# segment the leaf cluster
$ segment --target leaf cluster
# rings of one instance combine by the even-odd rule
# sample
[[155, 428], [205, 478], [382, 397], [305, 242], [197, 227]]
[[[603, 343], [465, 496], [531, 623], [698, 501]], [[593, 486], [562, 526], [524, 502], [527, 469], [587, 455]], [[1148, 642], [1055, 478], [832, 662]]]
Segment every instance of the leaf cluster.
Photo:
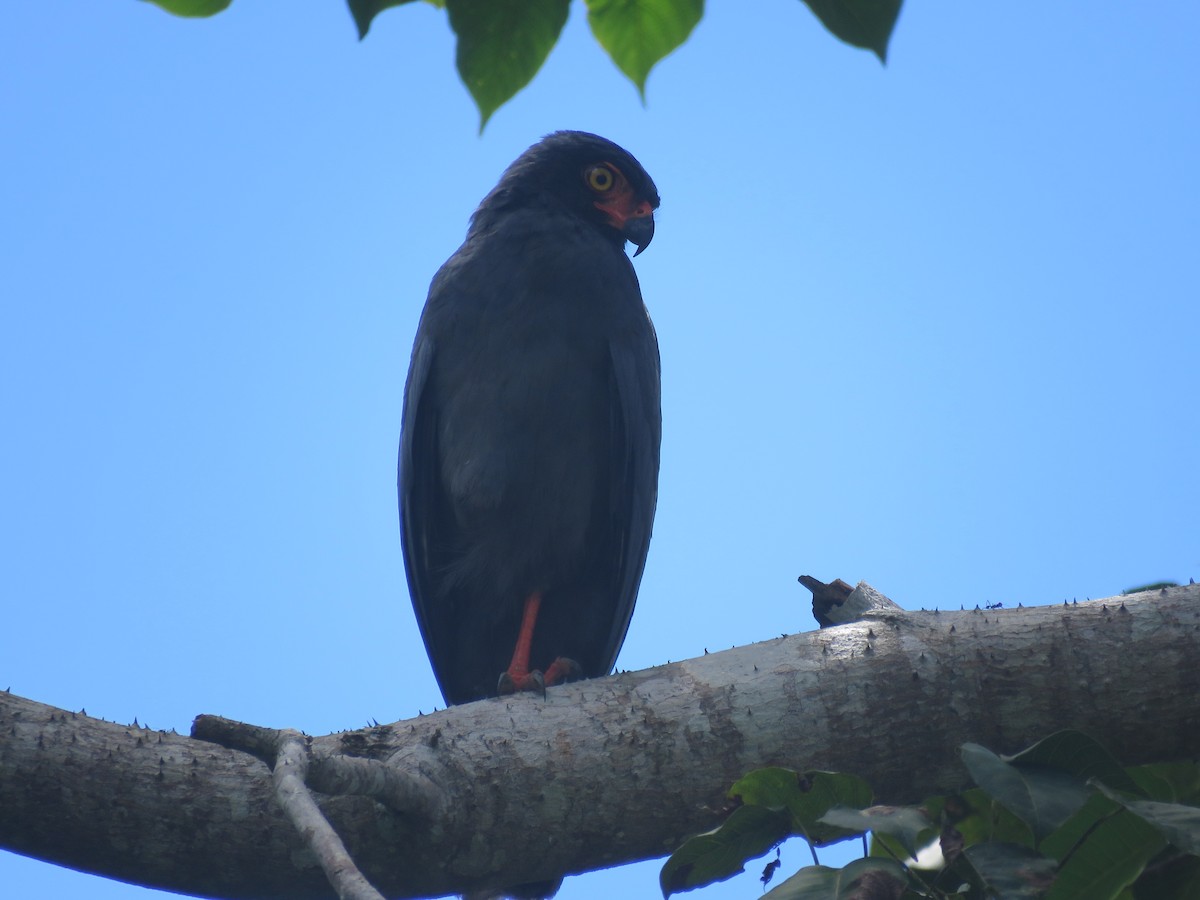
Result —
[[[426, 0], [433, 5], [445, 9], [457, 39], [456, 61], [459, 75], [475, 101], [481, 116], [481, 130], [494, 112], [530, 82], [553, 49], [568, 18], [570, 0]], [[652, 68], [687, 39], [704, 14], [704, 0], [584, 0], [592, 34], [619, 70], [633, 82], [644, 101], [645, 83]], [[848, 44], [874, 51], [884, 62], [890, 38], [903, 0], [803, 0], [831, 33]], [[233, 0], [150, 0], [163, 9], [180, 16], [199, 17], [212, 16], [226, 9]], [[346, 0], [361, 39], [366, 36], [376, 15], [388, 8], [405, 4], [413, 0]]]
[[[736, 782], [728, 793], [735, 807], [718, 829], [689, 839], [666, 861], [659, 878], [664, 897], [738, 875], [748, 861], [775, 849], [777, 858], [764, 869], [763, 883], [770, 881], [779, 865], [779, 845], [790, 836], [804, 837], [811, 845], [814, 862], [765, 894], [766, 900], [828, 900], [854, 898], [989, 900], [993, 898], [1060, 900], [1186, 900], [1200, 896], [1200, 767], [1194, 761], [1123, 768], [1101, 745], [1080, 732], [1063, 730], [1012, 756], [1001, 756], [973, 743], [961, 747], [962, 761], [976, 786], [962, 793], [930, 798], [916, 807], [873, 806], [870, 788], [855, 776], [825, 772], [799, 773], [779, 768], [758, 769]], [[842, 839], [871, 834], [870, 854], [840, 869], [818, 865], [816, 848]]]

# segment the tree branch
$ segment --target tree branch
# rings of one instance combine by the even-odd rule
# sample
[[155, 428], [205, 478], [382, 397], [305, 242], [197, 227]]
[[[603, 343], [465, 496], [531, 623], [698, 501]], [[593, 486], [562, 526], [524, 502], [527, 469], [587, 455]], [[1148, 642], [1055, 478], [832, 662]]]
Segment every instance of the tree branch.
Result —
[[[867, 609], [861, 621], [617, 676], [552, 688], [545, 694], [490, 699], [391, 725], [309, 739], [309, 784], [318, 805], [366, 876], [387, 896], [423, 896], [496, 888], [666, 854], [687, 834], [713, 827], [726, 809], [726, 790], [737, 777], [761, 765], [843, 770], [868, 778], [883, 802], [905, 803], [964, 784], [956, 748], [970, 739], [1002, 751], [1013, 751], [1059, 728], [1073, 727], [1094, 735], [1127, 764], [1189, 757], [1200, 742], [1200, 585], [1056, 607], [954, 612], [891, 612], [860, 585]], [[320, 866], [274, 801], [270, 771], [257, 757], [209, 742], [100, 721], [0, 693], [0, 846], [100, 874], [172, 890], [218, 897], [333, 897]]]

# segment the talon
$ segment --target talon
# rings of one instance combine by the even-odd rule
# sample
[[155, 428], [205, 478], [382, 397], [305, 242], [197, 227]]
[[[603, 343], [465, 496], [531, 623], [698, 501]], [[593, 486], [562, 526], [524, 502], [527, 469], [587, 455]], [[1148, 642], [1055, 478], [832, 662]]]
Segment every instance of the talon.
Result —
[[545, 695], [546, 678], [541, 671], [535, 670], [525, 673], [516, 672], [511, 669], [500, 674], [497, 686], [497, 693], [502, 696], [522, 692], [530, 692], [535, 691]]

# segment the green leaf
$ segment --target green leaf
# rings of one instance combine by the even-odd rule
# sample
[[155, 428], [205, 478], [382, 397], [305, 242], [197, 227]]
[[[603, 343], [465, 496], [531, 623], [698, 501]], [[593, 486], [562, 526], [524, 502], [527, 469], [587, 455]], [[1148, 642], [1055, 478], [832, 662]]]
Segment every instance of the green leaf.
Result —
[[411, 2], [413, 0], [346, 0], [356, 25], [360, 39], [364, 38], [367, 34], [374, 17], [385, 9]]
[[1029, 826], [980, 788], [972, 788], [960, 794], [947, 798], [939, 797], [931, 798], [923, 804], [931, 818], [951, 826], [959, 832], [965, 846], [994, 841], [1020, 844], [1032, 847], [1034, 842], [1032, 831]]
[[1136, 783], [1142, 793], [1149, 799], [1162, 802], [1185, 803], [1192, 805], [1200, 805], [1200, 765], [1191, 761], [1146, 765], [1129, 768], [1127, 772]]
[[1157, 829], [1164, 838], [1176, 847], [1191, 855], [1200, 856], [1200, 808], [1181, 804], [1129, 799], [1100, 785], [1099, 790], [1111, 800], [1119, 804]]
[[853, 834], [869, 831], [895, 839], [910, 857], [915, 857], [917, 850], [935, 838], [937, 833], [928, 817], [919, 809], [908, 807], [876, 806], [863, 810], [838, 807], [830, 810], [820, 819], [823, 823], [840, 827]]
[[968, 743], [961, 748], [963, 761], [978, 786], [1023, 821], [1030, 826], [1038, 840], [1047, 836], [1083, 806], [1091, 792], [1079, 777], [1050, 769], [1010, 764], [982, 746]]
[[1044, 857], [1029, 848], [1022, 845], [998, 842], [990, 842], [966, 848], [963, 855], [991, 896], [1002, 897], [1006, 900], [1015, 900], [1040, 898], [1054, 879], [1056, 861]]
[[492, 114], [531, 80], [543, 63], [556, 42], [568, 16], [569, 0], [446, 0], [450, 23], [457, 36], [457, 66], [461, 79], [472, 95], [481, 115], [480, 132]]
[[1119, 763], [1103, 746], [1087, 735], [1073, 730], [1064, 730], [1046, 737], [1020, 753], [1003, 759], [1017, 766], [1037, 766], [1056, 770], [1078, 776], [1083, 780], [1095, 779], [1116, 790], [1139, 792], [1136, 783]]
[[168, 12], [181, 17], [210, 17], [225, 10], [231, 4], [232, 0], [148, 0]]
[[654, 65], [686, 40], [703, 15], [704, 0], [587, 0], [589, 23], [594, 36], [617, 66], [637, 87], [643, 99], [646, 79]]
[[1133, 894], [1136, 900], [1192, 900], [1200, 896], [1200, 857], [1178, 855], [1175, 851], [1169, 849], [1149, 863], [1141, 876], [1133, 885]]
[[854, 46], [873, 50], [882, 62], [886, 62], [888, 44], [902, 4], [902, 0], [803, 0], [829, 31], [843, 41]]
[[[927, 798], [920, 806], [934, 829], [954, 829], [963, 847], [986, 842], [1002, 842], [1017, 843], [1032, 847], [1034, 843], [1032, 832], [1029, 826], [997, 802], [982, 789], [973, 788], [959, 794]], [[890, 840], [887, 845], [896, 853], [903, 849]]]
[[1042, 841], [1037, 848], [1040, 852], [1061, 862], [1067, 859], [1074, 850], [1102, 821], [1113, 816], [1120, 811], [1120, 806], [1096, 791], [1092, 794], [1084, 805], [1060, 827]]
[[906, 885], [908, 881], [905, 869], [893, 860], [877, 858], [865, 858], [853, 861], [840, 870], [819, 865], [804, 868], [766, 894], [761, 900], [843, 900], [871, 896], [896, 896], [895, 890], [885, 890], [885, 886]]
[[1132, 594], [1166, 589], [1180, 586], [1177, 582], [1171, 581], [1160, 581], [1138, 586], [1122, 590], [1122, 595], [1130, 595]]
[[790, 835], [790, 816], [784, 810], [755, 805], [737, 807], [720, 827], [710, 832], [690, 838], [668, 858], [660, 873], [660, 885], [664, 898], [673, 894], [727, 879], [743, 871], [745, 861], [762, 855]]
[[1148, 861], [1162, 850], [1166, 842], [1157, 829], [1127, 810], [1121, 809], [1113, 815], [1100, 821], [1064, 859], [1055, 882], [1046, 896], [1046, 900], [1113, 900], [1138, 879]]
[[791, 831], [801, 835], [818, 846], [841, 840], [857, 832], [848, 832], [820, 821], [827, 811], [837, 806], [861, 808], [871, 805], [873, 797], [869, 785], [857, 776], [813, 770], [802, 774], [789, 769], [774, 767], [767, 767], [752, 772], [735, 782], [728, 795], [747, 805], [757, 805], [778, 810], [787, 810], [791, 818]]

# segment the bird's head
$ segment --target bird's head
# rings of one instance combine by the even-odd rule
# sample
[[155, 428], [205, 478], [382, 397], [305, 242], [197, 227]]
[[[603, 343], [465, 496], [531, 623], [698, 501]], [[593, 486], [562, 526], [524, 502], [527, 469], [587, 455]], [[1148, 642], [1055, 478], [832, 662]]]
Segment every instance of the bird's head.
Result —
[[654, 233], [654, 211], [661, 202], [654, 182], [634, 157], [618, 145], [594, 134], [572, 131], [558, 131], [547, 136], [527, 150], [511, 164], [476, 213], [476, 220], [489, 211], [498, 211], [538, 195], [551, 197], [582, 218], [596, 225], [621, 245], [628, 240], [636, 245], [635, 257], [650, 244]]

